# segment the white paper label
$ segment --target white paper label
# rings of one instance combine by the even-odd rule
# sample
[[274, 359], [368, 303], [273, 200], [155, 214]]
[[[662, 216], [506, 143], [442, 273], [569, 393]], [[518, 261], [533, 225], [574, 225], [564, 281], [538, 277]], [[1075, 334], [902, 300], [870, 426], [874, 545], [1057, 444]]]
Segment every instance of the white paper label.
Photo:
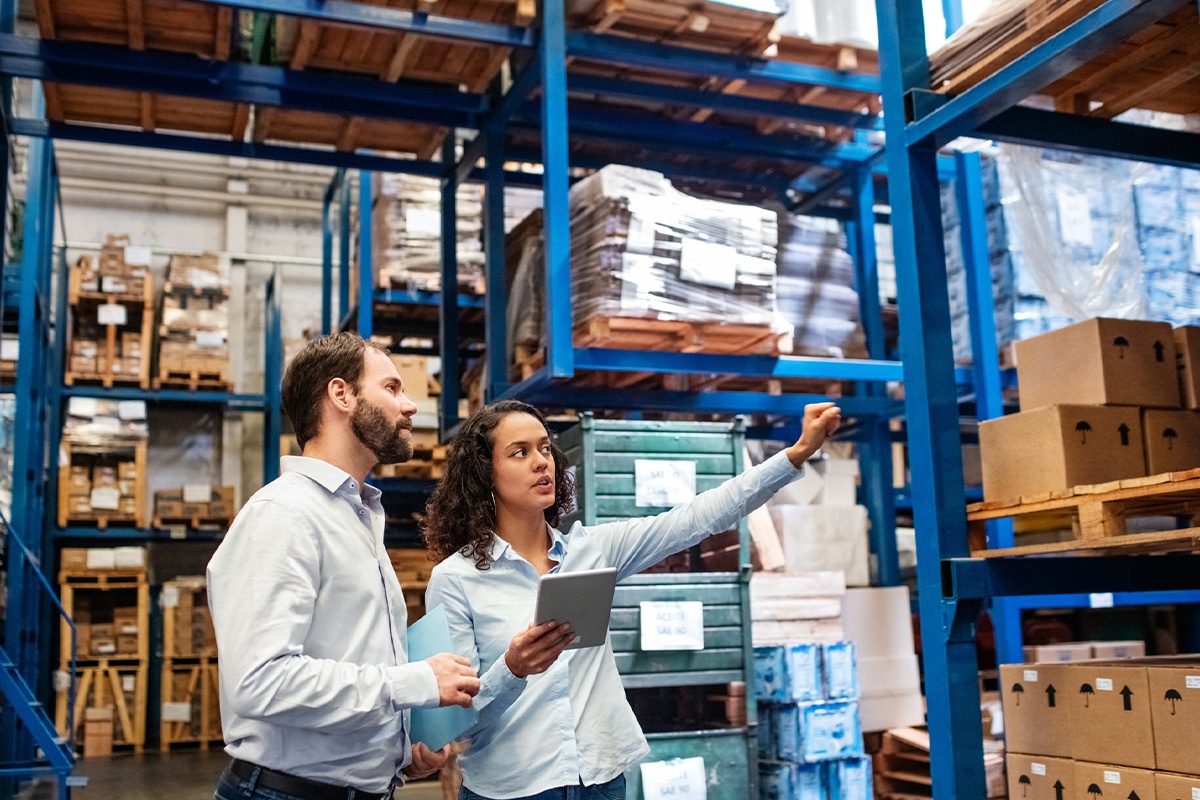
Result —
[[1200, 675], [1194, 676], [1185, 676], [1185, 687], [1188, 689], [1200, 689]]
[[109, 416], [95, 416], [90, 424], [92, 433], [107, 435], [115, 435], [121, 433], [121, 423], [118, 418]]
[[120, 494], [118, 489], [109, 487], [100, 487], [92, 489], [90, 500], [91, 505], [94, 510], [118, 510], [120, 506]]
[[1035, 762], [1031, 762], [1031, 771], [1034, 775], [1045, 776], [1046, 774], [1046, 768], [1045, 764]]
[[120, 278], [111, 276], [103, 276], [101, 282], [101, 291], [105, 293], [118, 294], [122, 294], [128, 292], [128, 286], [124, 278]]
[[680, 278], [684, 280], [731, 290], [735, 287], [739, 255], [733, 246], [701, 241], [686, 238], [682, 241]]
[[145, 401], [135, 400], [131, 401], [127, 400], [118, 402], [118, 417], [122, 420], [144, 420], [146, 417], [146, 408]]
[[160, 597], [160, 605], [164, 608], [173, 608], [178, 606], [179, 600], [179, 591], [177, 586], [165, 586], [162, 590]]
[[5, 361], [17, 361], [19, 358], [19, 339], [4, 339], [0, 340], [0, 360]]
[[127, 311], [125, 306], [118, 304], [107, 304], [99, 306], [97, 313], [97, 319], [99, 324], [104, 325], [123, 325], [127, 324]]
[[195, 335], [195, 342], [198, 347], [209, 348], [219, 348], [223, 346], [225, 341], [224, 333], [217, 331], [197, 331]]
[[191, 704], [186, 702], [164, 702], [162, 705], [162, 711], [161, 718], [163, 722], [177, 722], [186, 723], [191, 721]]
[[133, 266], [150, 266], [152, 254], [151, 248], [140, 246], [126, 246], [124, 249], [124, 261], [126, 265]]
[[641, 651], [687, 650], [700, 650], [704, 649], [703, 604], [697, 601], [687, 601], [665, 602], [640, 602], [641, 642]]
[[71, 682], [71, 677], [69, 673], [65, 671], [60, 670], [53, 673], [53, 684], [55, 691], [66, 691], [69, 689]]
[[125, 692], [131, 692], [135, 690], [135, 676], [131, 675], [122, 676], [122, 690]]
[[640, 460], [635, 460], [635, 481], [636, 507], [672, 507], [688, 502], [696, 496], [696, 474], [694, 461]]
[[414, 207], [410, 206], [405, 209], [405, 233], [410, 236], [439, 237], [441, 232], [441, 214], [439, 209], [433, 208]]
[[182, 487], [183, 503], [206, 503], [211, 501], [212, 497], [212, 490], [210, 484], [186, 484]]
[[182, 540], [187, 538], [187, 525], [171, 525], [168, 529], [169, 538], [176, 540]]
[[1090, 213], [1090, 207], [1086, 193], [1064, 186], [1057, 191], [1057, 203], [1062, 241], [1068, 245], [1092, 246], [1094, 237]]
[[1200, 787], [1191, 787], [1191, 794], [1192, 800], [1200, 800]]
[[1033, 683], [1038, 681], [1038, 670], [1024, 670], [1023, 678], [1025, 682], [1029, 682]]
[[1114, 607], [1114, 598], [1113, 593], [1093, 593], [1089, 595], [1089, 604], [1091, 608], [1110, 608]]
[[1102, 678], [1096, 678], [1096, 691], [1113, 691], [1113, 683], [1112, 679]]
[[685, 758], [668, 761], [645, 763], [641, 765], [641, 774], [644, 800], [678, 800], [683, 797], [692, 800], [707, 800], [706, 789], [706, 776], [703, 757]]
[[1119, 771], [1110, 771], [1106, 770], [1104, 773], [1104, 782], [1106, 783], [1119, 785], [1121, 782], [1121, 777]]

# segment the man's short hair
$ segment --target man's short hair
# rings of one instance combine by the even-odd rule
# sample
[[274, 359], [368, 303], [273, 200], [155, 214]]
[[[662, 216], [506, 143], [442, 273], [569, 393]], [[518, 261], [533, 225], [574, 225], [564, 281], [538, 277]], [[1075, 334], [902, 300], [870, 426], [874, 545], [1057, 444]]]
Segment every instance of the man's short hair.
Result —
[[342, 378], [356, 394], [360, 391], [367, 349], [373, 349], [386, 354], [386, 350], [378, 345], [363, 339], [356, 333], [344, 332], [310, 340], [288, 365], [282, 381], [281, 392], [282, 408], [292, 423], [299, 446], [303, 448], [307, 442], [319, 433], [322, 403], [330, 380]]

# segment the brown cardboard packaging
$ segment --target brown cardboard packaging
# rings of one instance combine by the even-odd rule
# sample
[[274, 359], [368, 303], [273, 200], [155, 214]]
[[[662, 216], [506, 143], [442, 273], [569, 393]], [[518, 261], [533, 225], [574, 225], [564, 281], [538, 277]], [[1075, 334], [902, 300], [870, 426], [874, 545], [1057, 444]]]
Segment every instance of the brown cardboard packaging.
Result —
[[136, 494], [137, 483], [136, 479], [118, 478], [118, 488], [119, 492], [122, 497], [134, 497]]
[[135, 635], [120, 635], [116, 637], [116, 655], [136, 656], [138, 652], [138, 637]]
[[1076, 761], [1074, 771], [1074, 797], [1078, 800], [1156, 800], [1156, 774], [1152, 771], [1100, 763], [1092, 763]]
[[985, 501], [1009, 500], [1024, 496], [1067, 489], [1077, 485], [1101, 483], [1146, 475], [1139, 409], [1130, 407], [1063, 405], [1037, 409], [981, 422], [979, 426]]
[[1020, 389], [1020, 409], [1024, 411], [1054, 405], [1077, 404], [1120, 405], [1177, 408], [1181, 406], [1175, 354], [1175, 338], [1170, 326], [1165, 323], [1096, 318], [1016, 343], [1017, 372]]
[[73, 495], [85, 495], [90, 496], [92, 485], [90, 471], [85, 467], [72, 467], [69, 479], [68, 490], [68, 494]]
[[1143, 414], [1143, 426], [1148, 476], [1169, 472], [1184, 471], [1200, 467], [1200, 413], [1188, 410], [1144, 409]]
[[[79, 572], [87, 569], [87, 548], [63, 548], [60, 552], [60, 567], [62, 571], [69, 572]], [[78, 616], [78, 610], [75, 615]]]
[[1177, 353], [1178, 375], [1184, 408], [1200, 409], [1200, 326], [1185, 326], [1173, 330]]
[[118, 513], [123, 516], [136, 516], [137, 512], [137, 503], [135, 498], [131, 497], [122, 497], [119, 501]]
[[1026, 755], [1010, 752], [1006, 756], [1009, 792], [1009, 796], [1017, 800], [1072, 800], [1078, 795], [1074, 789], [1074, 762], [1068, 759], [1032, 755]]
[[77, 374], [93, 374], [97, 372], [97, 359], [93, 357], [70, 356], [70, 372]]
[[1027, 646], [1023, 648], [1026, 663], [1036, 664], [1053, 663], [1064, 663], [1088, 660], [1093, 658], [1093, 649], [1090, 643], [1062, 643], [1049, 645]]
[[156, 504], [160, 502], [177, 502], [182, 503], [183, 500], [182, 489], [168, 489], [166, 490], [155, 490], [154, 495]]
[[1067, 666], [1067, 680], [1063, 697], [1070, 710], [1070, 726], [1073, 757], [1077, 760], [1150, 769], [1155, 768], [1155, 744], [1151, 726], [1150, 694], [1146, 666], [1130, 665], [1118, 666], [1100, 663], [1084, 663]]
[[1145, 641], [1130, 640], [1126, 641], [1091, 642], [1092, 658], [1108, 660], [1141, 658], [1145, 657]]
[[94, 466], [92, 477], [93, 488], [117, 488], [117, 471], [115, 467], [109, 466]]
[[1007, 746], [1010, 751], [1068, 758], [1072, 755], [1072, 730], [1070, 726], [1070, 712], [1066, 701], [1069, 684], [1066, 665], [1052, 664], [1031, 665], [1009, 664], [999, 666]]
[[1179, 775], [1162, 772], [1155, 773], [1156, 797], [1160, 800], [1200, 800], [1200, 777], [1185, 775]]
[[400, 376], [403, 383], [403, 392], [408, 398], [415, 401], [429, 398], [429, 377], [427, 361], [425, 356], [402, 355], [389, 355]]
[[1200, 666], [1173, 664], [1147, 667], [1152, 712], [1157, 768], [1161, 771], [1200, 774]]
[[123, 479], [134, 480], [138, 477], [137, 466], [136, 462], [132, 461], [126, 461], [118, 463], [118, 478]]
[[114, 733], [114, 718], [112, 706], [102, 708], [86, 708], [84, 714], [84, 757], [111, 756]]
[[174, 501], [166, 501], [158, 500], [155, 506], [155, 515], [162, 518], [179, 518], [184, 516], [182, 503]]
[[181, 503], [181, 516], [186, 517], [205, 517], [209, 516], [209, 503]]
[[70, 495], [68, 498], [68, 513], [74, 515], [82, 515], [91, 514], [93, 510], [91, 504], [90, 491], [88, 495]]

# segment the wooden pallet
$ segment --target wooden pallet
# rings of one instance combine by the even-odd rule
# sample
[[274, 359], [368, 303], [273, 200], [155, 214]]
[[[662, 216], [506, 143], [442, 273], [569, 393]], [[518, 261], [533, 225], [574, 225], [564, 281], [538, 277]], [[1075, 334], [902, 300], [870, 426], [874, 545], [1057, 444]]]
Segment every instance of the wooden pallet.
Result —
[[197, 530], [205, 528], [211, 529], [215, 528], [226, 529], [231, 525], [233, 518], [191, 516], [193, 517], [163, 517], [155, 515], [152, 519], [152, 527], [158, 529], [167, 529], [173, 527], [184, 526]]
[[[97, 342], [96, 372], [90, 372], [65, 369], [64, 384], [69, 385], [130, 386], [149, 389], [149, 356], [153, 327], [153, 278], [148, 274], [144, 277], [142, 292], [108, 293], [83, 289], [83, 272], [91, 267], [91, 258], [85, 256], [68, 273], [68, 289], [67, 352], [71, 353], [78, 331], [78, 325], [96, 320], [103, 306], [123, 306], [127, 323], [123, 325], [110, 324], [98, 326], [103, 335]], [[125, 334], [136, 335], [140, 342], [138, 372], [113, 372], [113, 365], [120, 352], [120, 341]]]
[[102, 386], [107, 388], [124, 386], [129, 387], [144, 388], [142, 379], [137, 376], [110, 374], [96, 374], [66, 371], [63, 376], [64, 384], [68, 386]]
[[[218, 665], [215, 657], [164, 658], [162, 670], [162, 694], [164, 715], [186, 703], [192, 718], [187, 721], [163, 721], [160, 730], [160, 749], [165, 752], [185, 746], [194, 746], [206, 752], [212, 744], [220, 745], [223, 740], [220, 715]], [[198, 705], [199, 719], [193, 719]]]
[[[1126, 523], [1130, 518], [1172, 516], [1200, 520], [1200, 469], [1084, 486], [1006, 501], [987, 501], [968, 506], [968, 522], [973, 554], [979, 557], [1000, 557], [1051, 553], [1120, 551], [1159, 552], [1200, 549], [1200, 528], [1128, 534]], [[985, 526], [989, 519], [1013, 518], [1015, 532], [1023, 534], [1070, 530], [1070, 540], [1047, 542], [987, 551], [982, 545], [986, 538]]]
[[[109, 589], [117, 589], [138, 588], [147, 582], [147, 575], [144, 569], [112, 569], [110, 570], [64, 570], [59, 572], [58, 579], [62, 586]], [[64, 598], [63, 603], [69, 614], [72, 607]]]
[[[1180, 114], [1200, 112], [1200, 44], [1196, 3], [1181, 3], [1158, 20], [1097, 55], [1066, 76], [1040, 90], [1054, 99], [1057, 110], [1108, 119], [1134, 107]], [[1034, 0], [1026, 6], [954, 40], [930, 56], [932, 84], [937, 92], [952, 95], [961, 94], [1100, 6], [1104, 0]]]
[[428, 449], [415, 448], [413, 458], [406, 462], [395, 464], [378, 464], [373, 471], [374, 476], [388, 478], [412, 478], [435, 479], [442, 477], [446, 457], [449, 451], [449, 446], [438, 445]]
[[[117, 664], [106, 658], [93, 666], [77, 667], [75, 673], [77, 684], [73, 711], [74, 731], [67, 730], [68, 704], [68, 692], [64, 689], [56, 692], [56, 728], [62, 736], [78, 736], [83, 724], [84, 708], [112, 707], [123, 736], [119, 738], [114, 737], [114, 748], [129, 749], [137, 753], [142, 752], [145, 740], [146, 706], [148, 667], [145, 661], [135, 664]], [[63, 674], [68, 671], [69, 665], [65, 663], [60, 667]], [[133, 683], [132, 691], [126, 690], [130, 679]]]
[[210, 391], [223, 392], [232, 391], [233, 383], [227, 380], [225, 372], [206, 372], [191, 370], [168, 369], [160, 369], [161, 375], [153, 379], [152, 386], [156, 389], [176, 388], [194, 391]]
[[694, 322], [639, 318], [595, 316], [575, 326], [573, 340], [576, 347], [591, 347], [696, 353], [778, 355], [791, 352], [791, 335], [781, 333], [765, 325], [726, 324], [719, 322]]
[[229, 59], [235, 18], [233, 8], [178, 0], [63, 0], [35, 0], [34, 4], [39, 33], [42, 38], [72, 41], [84, 41], [128, 47], [135, 50], [160, 50], [189, 53], [222, 61]]
[[58, 522], [59, 527], [87, 525], [104, 529], [111, 526], [128, 525], [141, 528], [146, 527], [146, 459], [147, 443], [141, 442], [131, 445], [117, 446], [111, 457], [112, 461], [127, 462], [131, 461], [135, 464], [134, 493], [135, 514], [131, 515], [107, 510], [94, 510], [88, 513], [71, 513], [70, 506], [71, 465], [78, 459], [98, 455], [93, 453], [77, 453], [72, 443], [64, 441], [60, 446], [60, 455], [66, 456], [60, 461], [59, 472]]

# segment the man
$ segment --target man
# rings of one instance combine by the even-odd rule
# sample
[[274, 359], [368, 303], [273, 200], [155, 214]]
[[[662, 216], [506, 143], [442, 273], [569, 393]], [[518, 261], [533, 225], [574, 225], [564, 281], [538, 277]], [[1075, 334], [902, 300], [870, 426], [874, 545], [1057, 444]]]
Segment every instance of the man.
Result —
[[282, 407], [292, 421], [303, 456], [282, 458], [282, 475], [250, 497], [208, 566], [208, 592], [220, 653], [220, 699], [226, 750], [235, 760], [220, 778], [216, 800], [246, 800], [264, 795], [302, 800], [379, 800], [406, 777], [422, 777], [440, 769], [448, 754], [410, 743], [406, 726], [408, 708], [470, 704], [480, 685], [466, 658], [444, 653], [414, 664], [407, 661], [405, 601], [383, 545], [384, 517], [379, 491], [364, 482], [375, 463], [397, 463], [412, 457], [411, 418], [418, 408], [404, 394], [401, 378], [384, 351], [354, 334], [344, 333], [310, 341], [289, 366], [282, 382]]

